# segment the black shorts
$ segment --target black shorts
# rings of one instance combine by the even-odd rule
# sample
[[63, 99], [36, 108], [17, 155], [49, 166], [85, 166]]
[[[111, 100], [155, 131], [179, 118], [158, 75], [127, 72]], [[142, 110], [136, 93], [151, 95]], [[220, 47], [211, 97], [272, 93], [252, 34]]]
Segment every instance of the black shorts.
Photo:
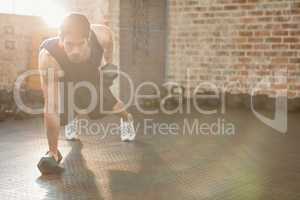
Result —
[[[89, 105], [91, 101], [91, 97], [90, 93], [87, 88], [78, 88], [75, 93], [73, 99], [73, 103], [71, 103], [66, 94], [68, 92], [66, 92], [62, 95], [63, 99], [61, 99], [61, 103], [63, 103], [63, 111], [60, 115], [60, 125], [63, 126], [67, 125], [70, 122], [76, 117], [75, 107], [69, 106], [75, 104], [77, 108], [82, 109], [86, 109]], [[108, 112], [108, 111], [112, 111], [114, 106], [115, 106], [118, 101], [112, 93], [110, 89], [112, 82], [111, 80], [107, 81], [103, 81], [103, 87], [100, 87], [100, 85], [95, 86], [97, 90], [97, 103], [95, 108], [91, 112], [87, 113], [90, 119], [98, 119], [103, 117], [107, 115], [107, 113], [103, 113], [103, 111]]]

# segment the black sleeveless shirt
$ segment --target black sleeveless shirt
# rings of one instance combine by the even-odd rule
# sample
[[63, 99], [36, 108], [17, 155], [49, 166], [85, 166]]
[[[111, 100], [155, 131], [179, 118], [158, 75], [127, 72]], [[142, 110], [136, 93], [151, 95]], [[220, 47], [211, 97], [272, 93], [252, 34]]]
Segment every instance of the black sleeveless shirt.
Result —
[[[60, 66], [61, 69], [64, 73], [63, 77], [60, 77], [60, 83], [63, 83], [64, 87], [63, 94], [63, 101], [65, 106], [67, 106], [69, 101], [68, 98], [68, 84], [72, 82], [73, 86], [77, 83], [81, 81], [86, 81], [92, 84], [98, 92], [99, 86], [99, 68], [101, 64], [103, 55], [103, 49], [98, 40], [94, 32], [92, 30], [90, 41], [89, 39], [91, 50], [91, 54], [89, 59], [81, 63], [72, 63], [69, 59], [64, 49], [59, 46], [59, 38], [57, 37], [51, 38], [44, 41], [40, 47], [40, 50], [45, 49], [54, 57]], [[89, 104], [90, 100], [90, 93], [88, 89], [84, 88], [78, 88], [75, 94], [76, 106], [85, 108], [84, 107]]]
[[103, 53], [103, 49], [98, 40], [94, 32], [92, 30], [90, 41], [91, 51], [91, 55], [89, 59], [84, 62], [80, 63], [72, 63], [69, 59], [63, 48], [59, 47], [59, 38], [57, 37], [48, 39], [43, 42], [39, 50], [46, 49], [56, 60], [64, 72], [64, 76], [61, 81], [72, 81], [76, 82], [86, 80], [84, 81], [89, 81], [93, 83], [97, 80], [97, 76], [99, 72], [98, 68], [100, 67], [102, 61]]

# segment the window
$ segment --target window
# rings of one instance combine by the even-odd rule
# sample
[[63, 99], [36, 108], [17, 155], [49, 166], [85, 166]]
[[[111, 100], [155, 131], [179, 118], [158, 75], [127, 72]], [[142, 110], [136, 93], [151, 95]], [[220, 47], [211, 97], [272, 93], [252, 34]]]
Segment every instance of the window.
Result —
[[0, 6], [0, 13], [4, 13], [22, 15], [26, 15], [41, 16], [49, 26], [57, 26], [65, 14], [65, 10], [60, 0], [4, 0], [6, 1], [1, 1]]
[[5, 43], [5, 49], [8, 50], [15, 50], [16, 46], [16, 45], [15, 41], [10, 40], [6, 40]]

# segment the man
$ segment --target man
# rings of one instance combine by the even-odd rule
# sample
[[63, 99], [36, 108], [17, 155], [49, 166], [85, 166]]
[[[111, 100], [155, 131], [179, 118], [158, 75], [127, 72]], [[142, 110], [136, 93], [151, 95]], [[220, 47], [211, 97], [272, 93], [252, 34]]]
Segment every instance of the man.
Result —
[[[100, 76], [101, 72], [108, 68], [115, 66], [111, 64], [112, 60], [112, 37], [109, 31], [106, 31], [102, 28], [92, 28], [86, 16], [76, 13], [72, 13], [65, 17], [60, 28], [60, 32], [58, 37], [48, 39], [41, 45], [39, 57], [39, 68], [41, 72], [41, 80], [45, 103], [44, 121], [46, 128], [49, 150], [43, 158], [39, 161], [38, 167], [42, 174], [52, 173], [56, 173], [60, 171], [59, 162], [63, 159], [58, 149], [58, 143], [60, 126], [65, 126], [70, 123], [73, 123], [78, 111], [75, 107], [81, 110], [88, 108], [91, 104], [96, 103], [92, 110], [87, 113], [90, 118], [95, 119], [105, 116], [101, 111], [102, 109], [106, 111], [110, 110], [121, 115], [121, 119], [120, 132], [122, 141], [132, 141], [135, 137], [132, 115], [125, 110], [124, 104], [111, 93], [110, 87], [115, 76], [104, 74]], [[77, 86], [76, 92], [72, 91], [75, 84], [87, 83], [95, 88], [97, 92], [97, 100], [92, 95], [91, 89]], [[48, 76], [51, 72], [53, 76]], [[102, 76], [103, 80], [100, 80]]]

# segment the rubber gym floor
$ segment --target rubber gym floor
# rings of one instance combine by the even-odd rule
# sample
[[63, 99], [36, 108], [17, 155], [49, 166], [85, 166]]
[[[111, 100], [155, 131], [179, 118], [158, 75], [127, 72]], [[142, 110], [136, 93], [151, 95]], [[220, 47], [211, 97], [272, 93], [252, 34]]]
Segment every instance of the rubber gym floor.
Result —
[[[64, 157], [61, 165], [66, 169], [61, 175], [41, 176], [36, 166], [40, 158], [47, 151], [47, 144], [46, 137], [43, 131], [43, 118], [35, 118], [22, 121], [8, 120], [0, 124], [0, 200], [37, 200], [60, 199], [69, 200], [86, 199], [149, 200], [171, 199], [186, 200], [191, 199], [252, 200], [261, 199], [296, 200], [300, 199], [300, 171], [299, 124], [300, 114], [294, 113], [288, 114], [288, 132], [284, 134], [276, 131], [260, 122], [251, 111], [240, 109], [232, 109], [224, 114], [208, 115], [201, 115], [195, 112], [188, 115], [150, 115], [135, 114], [136, 122], [142, 124], [138, 131], [137, 141], [130, 143], [123, 143], [117, 135], [111, 135], [104, 137], [97, 135], [80, 134], [80, 141], [72, 142], [65, 140], [63, 133], [59, 142], [59, 148]], [[205, 123], [212, 124], [218, 119], [222, 119], [221, 124], [233, 123], [235, 133], [230, 135], [212, 134], [198, 134], [195, 129], [193, 133], [184, 134], [184, 123], [197, 121], [201, 124]], [[155, 130], [143, 129], [146, 118], [149, 123], [178, 123], [181, 127], [178, 133], [168, 134], [156, 134]], [[97, 122], [103, 125], [118, 121], [118, 117], [110, 116]]]

